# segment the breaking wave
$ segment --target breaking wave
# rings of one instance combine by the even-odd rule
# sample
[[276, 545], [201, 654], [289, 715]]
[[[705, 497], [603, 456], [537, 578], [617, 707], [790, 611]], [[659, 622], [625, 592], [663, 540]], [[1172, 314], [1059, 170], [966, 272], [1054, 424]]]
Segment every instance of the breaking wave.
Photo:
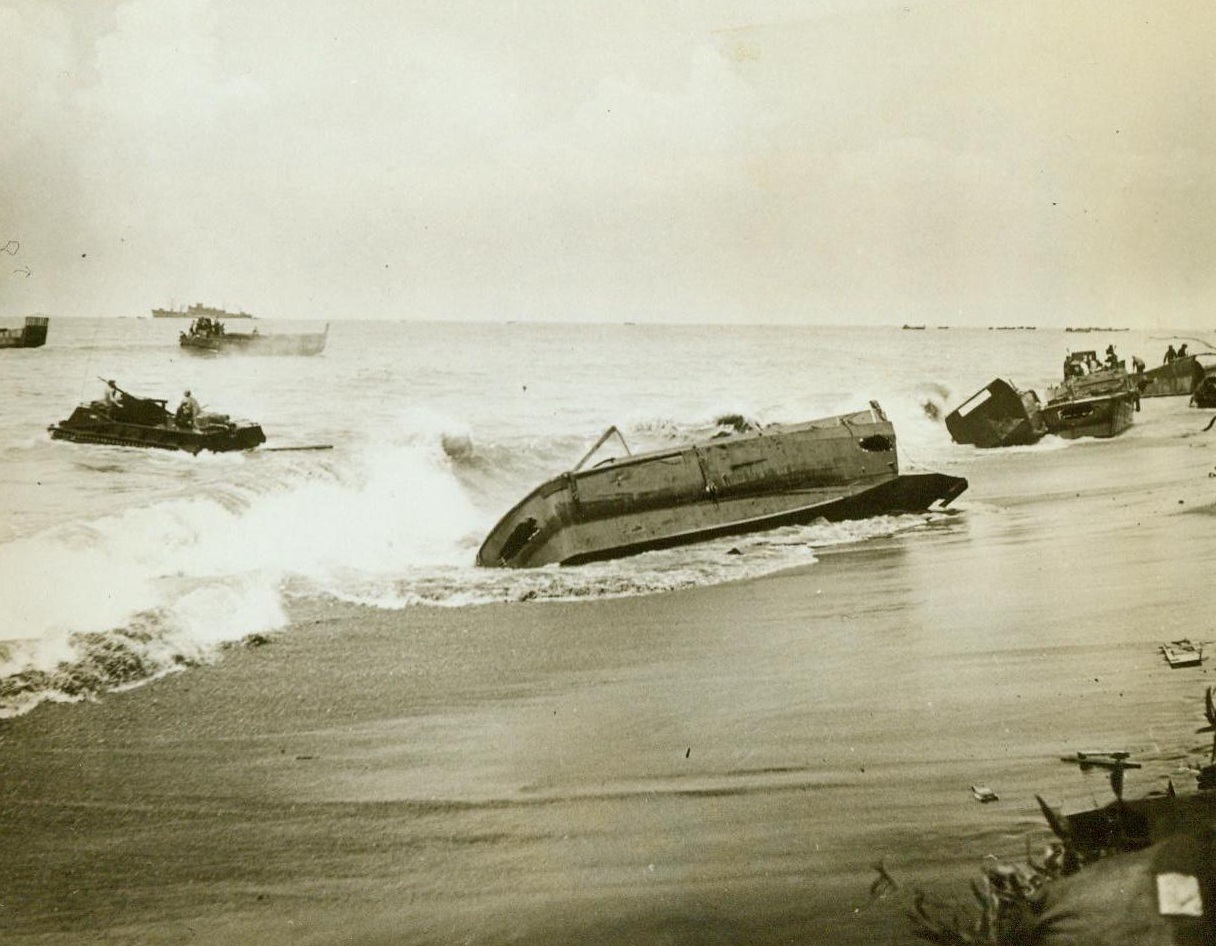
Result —
[[[148, 503], [109, 509], [90, 520], [73, 520], [0, 545], [0, 573], [7, 575], [7, 622], [0, 629], [0, 716], [22, 712], [43, 699], [81, 699], [211, 660], [227, 646], [288, 627], [292, 600], [327, 599], [386, 609], [423, 605], [453, 607], [494, 602], [578, 599], [646, 594], [752, 578], [815, 562], [815, 550], [921, 527], [935, 515], [883, 517], [855, 522], [792, 527], [585, 566], [522, 571], [475, 568], [476, 546], [499, 515], [540, 480], [568, 467], [595, 441], [569, 434], [510, 443], [482, 442], [467, 426], [433, 414], [409, 413], [397, 419], [386, 438], [325, 453], [273, 453], [186, 458], [173, 454], [151, 458], [107, 447], [89, 458], [122, 476], [127, 463], [154, 470], [158, 482], [189, 477], [181, 487]], [[715, 409], [687, 424], [665, 419], [634, 419], [625, 433], [641, 450], [745, 423], [747, 411]], [[138, 489], [124, 501], [139, 503]]]

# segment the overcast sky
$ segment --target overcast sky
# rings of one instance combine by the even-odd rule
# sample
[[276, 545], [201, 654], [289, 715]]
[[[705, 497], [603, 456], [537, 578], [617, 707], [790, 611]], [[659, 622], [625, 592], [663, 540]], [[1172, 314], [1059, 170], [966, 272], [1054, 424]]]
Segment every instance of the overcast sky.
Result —
[[150, 307], [201, 301], [279, 318], [521, 319], [622, 321], [1216, 326], [1216, 4], [1208, 0], [1001, 0], [757, 0], [618, 0], [600, 5], [574, 0], [0, 0], [0, 315], [147, 315]]

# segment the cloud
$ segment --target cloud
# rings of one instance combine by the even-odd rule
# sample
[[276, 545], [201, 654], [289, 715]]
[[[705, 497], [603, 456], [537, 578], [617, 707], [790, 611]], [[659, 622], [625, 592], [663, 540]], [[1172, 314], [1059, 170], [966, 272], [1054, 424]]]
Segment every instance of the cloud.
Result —
[[219, 298], [271, 316], [527, 317], [756, 318], [883, 318], [894, 308], [1096, 307], [1173, 292], [1181, 309], [1196, 311], [1211, 284], [1199, 251], [1216, 199], [1208, 155], [1216, 144], [1215, 76], [1198, 37], [1216, 15], [1187, 3], [1060, 6], [1039, 2], [1013, 9], [948, 2], [763, 3], [755, 23], [733, 24], [728, 4], [712, 2], [687, 10], [628, 2], [598, 12], [594, 24], [566, 4], [482, 5], [299, 0], [290, 10], [223, 0], [130, 0], [92, 5], [19, 0], [0, 9], [0, 76], [14, 93], [0, 101], [8, 135], [0, 148], [5, 224], [21, 241], [32, 278], [0, 280], [0, 306], [77, 314], [140, 312], [172, 300]]

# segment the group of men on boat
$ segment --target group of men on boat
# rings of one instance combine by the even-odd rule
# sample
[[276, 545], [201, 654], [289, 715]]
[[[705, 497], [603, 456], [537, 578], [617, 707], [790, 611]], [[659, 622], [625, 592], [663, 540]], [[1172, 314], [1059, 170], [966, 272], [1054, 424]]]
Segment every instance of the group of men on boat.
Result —
[[[189, 388], [183, 391], [182, 399], [174, 413], [174, 424], [181, 429], [196, 429], [201, 412], [201, 406]], [[114, 416], [122, 412], [128, 405], [128, 401], [145, 401], [146, 399], [136, 398], [119, 388], [113, 378], [105, 382], [102, 404], [108, 413]]]
[[[224, 323], [217, 318], [202, 316], [192, 322], [186, 334], [191, 337], [200, 338], [210, 338], [221, 337], [227, 334]], [[255, 326], [250, 333], [255, 336], [259, 334], [259, 329]]]
[[[1120, 362], [1113, 344], [1107, 346], [1104, 360], [1100, 362], [1094, 352], [1067, 353], [1063, 370], [1065, 378], [1083, 376], [1104, 368], [1119, 368]], [[1188, 357], [1187, 344], [1183, 343], [1177, 350], [1171, 343], [1164, 355], [1163, 365]], [[1132, 355], [1132, 373], [1143, 373], [1146, 369], [1145, 362], [1138, 356]]]
[[[1081, 377], [1103, 369], [1114, 369], [1119, 367], [1121, 363], [1112, 344], [1106, 348], [1104, 361], [1099, 361], [1095, 351], [1087, 351], [1074, 353], [1070, 352], [1066, 354], [1064, 365], [1064, 378]], [[1141, 360], [1133, 356], [1133, 365], [1142, 365]]]
[[225, 325], [218, 319], [213, 319], [208, 316], [201, 316], [192, 322], [189, 329], [189, 334], [192, 336], [213, 337], [225, 335]]
[[1168, 364], [1174, 361], [1188, 357], [1187, 344], [1183, 343], [1176, 351], [1172, 344], [1168, 347], [1163, 360], [1163, 364]]

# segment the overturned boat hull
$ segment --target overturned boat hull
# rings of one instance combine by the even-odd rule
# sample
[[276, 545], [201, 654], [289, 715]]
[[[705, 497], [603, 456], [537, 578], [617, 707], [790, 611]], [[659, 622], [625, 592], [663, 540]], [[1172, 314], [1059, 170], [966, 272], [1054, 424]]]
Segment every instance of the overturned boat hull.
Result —
[[1032, 391], [1021, 391], [1003, 379], [996, 379], [971, 397], [946, 417], [945, 424], [954, 442], [985, 448], [1033, 444], [1048, 432], [1041, 414], [1041, 405], [1037, 395]]
[[936, 503], [947, 504], [967, 489], [966, 479], [938, 474], [899, 475], [893, 426], [876, 409], [797, 425], [765, 428], [670, 449], [610, 460], [585, 470], [576, 469], [547, 481], [529, 494], [499, 521], [478, 551], [477, 563], [488, 567], [533, 567], [557, 563], [568, 565], [621, 557], [645, 551], [824, 519], [843, 520], [887, 513], [924, 511]]

